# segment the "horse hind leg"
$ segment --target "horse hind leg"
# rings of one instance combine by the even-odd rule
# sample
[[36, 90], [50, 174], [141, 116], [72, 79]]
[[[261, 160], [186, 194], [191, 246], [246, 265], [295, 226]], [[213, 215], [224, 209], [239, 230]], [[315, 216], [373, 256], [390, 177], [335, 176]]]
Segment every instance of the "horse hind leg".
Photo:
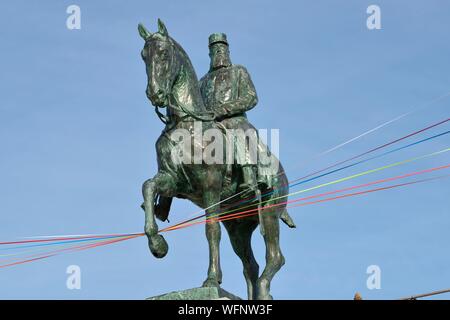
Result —
[[241, 260], [243, 265], [243, 272], [247, 285], [248, 300], [252, 300], [256, 299], [256, 289], [259, 272], [259, 266], [253, 254], [251, 243], [251, 237], [258, 224], [257, 221], [252, 220], [236, 221], [231, 220], [229, 221], [224, 221], [223, 223], [228, 233], [234, 251]]
[[209, 185], [210, 188], [205, 188], [203, 195], [204, 199], [204, 203], [206, 207], [211, 207], [206, 212], [206, 217], [207, 221], [205, 227], [205, 232], [209, 248], [209, 264], [207, 278], [203, 283], [202, 287], [219, 287], [222, 281], [222, 273], [220, 263], [220, 249], [221, 231], [219, 221], [214, 217], [218, 212], [220, 206], [216, 205], [220, 200], [220, 191]]
[[272, 299], [270, 292], [270, 285], [272, 280], [275, 275], [281, 268], [284, 265], [285, 261], [280, 248], [279, 239], [279, 212], [276, 210], [264, 209], [263, 220], [265, 230], [264, 239], [266, 247], [266, 265], [263, 272], [257, 281], [257, 300], [267, 300]]

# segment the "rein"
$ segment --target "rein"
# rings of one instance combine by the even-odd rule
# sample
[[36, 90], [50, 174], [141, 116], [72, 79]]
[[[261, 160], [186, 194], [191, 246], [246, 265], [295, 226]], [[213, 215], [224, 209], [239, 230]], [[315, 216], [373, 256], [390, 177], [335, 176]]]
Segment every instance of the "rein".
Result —
[[159, 110], [157, 106], [155, 106], [155, 112], [160, 120], [166, 125], [170, 122], [170, 119], [162, 113]]
[[[186, 114], [179, 118], [180, 120], [172, 124], [174, 125], [178, 122], [184, 122], [186, 119], [190, 118], [194, 118], [194, 119], [199, 121], [206, 122], [214, 121], [215, 119], [214, 112], [210, 111], [208, 111], [204, 113], [207, 117], [207, 118], [204, 117], [196, 114], [184, 108], [181, 104], [177, 103], [177, 106], [170, 103], [170, 94], [169, 97], [169, 104], [167, 107], [177, 111], [181, 112]], [[168, 125], [172, 122], [171, 119], [159, 111], [158, 107], [155, 106], [155, 112], [161, 121], [162, 122], [166, 125]]]

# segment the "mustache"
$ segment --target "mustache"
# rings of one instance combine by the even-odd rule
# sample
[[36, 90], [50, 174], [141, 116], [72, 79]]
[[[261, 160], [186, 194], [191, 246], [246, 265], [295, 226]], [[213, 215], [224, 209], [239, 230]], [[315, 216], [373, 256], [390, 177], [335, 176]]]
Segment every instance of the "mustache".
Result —
[[213, 62], [217, 62], [215, 61], [222, 62], [228, 62], [230, 61], [230, 57], [228, 55], [224, 54], [220, 54], [220, 55], [213, 56], [211, 60]]

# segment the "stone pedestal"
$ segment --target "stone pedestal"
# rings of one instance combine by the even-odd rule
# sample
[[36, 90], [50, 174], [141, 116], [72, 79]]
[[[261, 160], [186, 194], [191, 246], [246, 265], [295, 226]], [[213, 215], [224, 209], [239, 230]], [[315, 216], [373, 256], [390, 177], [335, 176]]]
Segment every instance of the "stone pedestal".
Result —
[[199, 287], [180, 291], [176, 291], [152, 297], [147, 298], [146, 300], [243, 300], [221, 288], [211, 287]]

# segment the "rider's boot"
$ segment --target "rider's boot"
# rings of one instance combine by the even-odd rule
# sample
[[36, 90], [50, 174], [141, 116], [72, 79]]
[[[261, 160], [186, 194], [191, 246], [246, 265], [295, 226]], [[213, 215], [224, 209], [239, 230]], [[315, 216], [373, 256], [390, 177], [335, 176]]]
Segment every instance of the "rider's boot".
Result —
[[243, 177], [243, 181], [240, 185], [239, 188], [242, 190], [247, 190], [246, 194], [247, 193], [251, 193], [254, 194], [258, 189], [258, 185], [254, 166], [252, 165], [244, 165], [242, 168]]
[[257, 207], [260, 224], [260, 231], [263, 236], [265, 235], [265, 229], [262, 217], [262, 198], [260, 189], [258, 188], [258, 184], [255, 171], [255, 167], [251, 165], [247, 165], [242, 167], [243, 173], [243, 182], [240, 186], [241, 190], [245, 190], [247, 191], [243, 194], [247, 196], [250, 192], [252, 196], [254, 196], [257, 203], [258, 207]]

